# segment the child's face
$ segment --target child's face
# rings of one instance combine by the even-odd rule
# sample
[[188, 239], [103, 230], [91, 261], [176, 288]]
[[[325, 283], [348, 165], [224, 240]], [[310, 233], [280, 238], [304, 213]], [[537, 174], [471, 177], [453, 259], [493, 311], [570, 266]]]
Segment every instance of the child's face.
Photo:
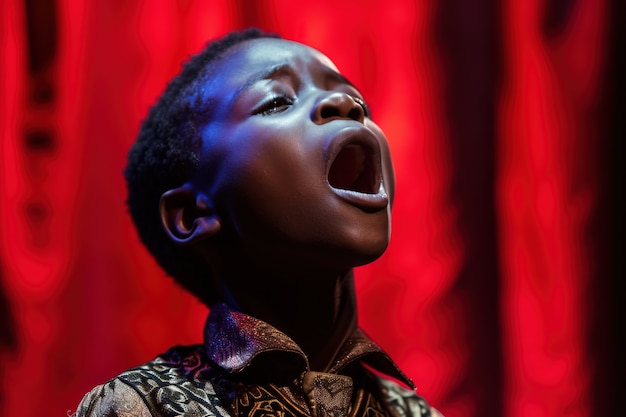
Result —
[[222, 220], [222, 233], [232, 233], [247, 254], [269, 264], [280, 262], [300, 267], [345, 269], [372, 261], [387, 248], [390, 230], [390, 202], [395, 185], [386, 137], [364, 111], [360, 92], [343, 78], [330, 60], [318, 51], [304, 45], [284, 40], [263, 38], [245, 42], [230, 49], [211, 72], [216, 75], [203, 87], [202, 95], [215, 103], [216, 114], [202, 132], [203, 148], [200, 173], [193, 181], [196, 190], [204, 195]]

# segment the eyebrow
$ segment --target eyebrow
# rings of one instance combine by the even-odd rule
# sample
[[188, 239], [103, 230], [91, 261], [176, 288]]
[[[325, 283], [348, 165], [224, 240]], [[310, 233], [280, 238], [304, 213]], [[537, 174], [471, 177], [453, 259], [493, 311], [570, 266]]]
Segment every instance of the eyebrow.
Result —
[[[300, 79], [291, 65], [287, 63], [283, 63], [268, 68], [253, 75], [240, 87], [237, 90], [233, 96], [233, 100], [235, 100], [246, 90], [258, 81], [271, 79], [278, 75], [284, 74], [295, 78], [299, 81]], [[349, 85], [358, 91], [360, 91], [355, 85], [342, 74], [328, 67], [325, 71], [325, 75], [332, 78], [341, 83]]]
[[292, 67], [289, 64], [285, 63], [273, 66], [253, 75], [240, 87], [237, 90], [233, 97], [235, 101], [245, 90], [246, 90], [258, 81], [271, 79], [278, 75], [283, 74], [293, 77], [295, 76], [299, 81], [299, 78]]
[[360, 91], [353, 83], [342, 74], [329, 68], [325, 71], [327, 76], [329, 76], [333, 78], [341, 83], [346, 84], [358, 91]]

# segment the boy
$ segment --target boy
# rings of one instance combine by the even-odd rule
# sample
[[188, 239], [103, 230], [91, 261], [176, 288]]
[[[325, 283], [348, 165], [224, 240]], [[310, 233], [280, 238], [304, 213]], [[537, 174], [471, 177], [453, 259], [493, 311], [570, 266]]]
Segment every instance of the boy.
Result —
[[231, 34], [215, 42], [190, 61], [151, 110], [130, 153], [126, 173], [129, 190], [128, 204], [141, 238], [167, 273], [212, 308], [205, 329], [204, 345], [176, 347], [144, 365], [126, 372], [89, 392], [78, 407], [77, 416], [357, 416], [438, 415], [422, 398], [386, 377], [387, 375], [414, 389], [412, 383], [385, 354], [357, 328], [352, 268], [376, 260], [388, 246], [394, 180], [386, 137], [374, 123], [360, 92], [340, 74], [329, 59], [314, 49], [253, 30]]

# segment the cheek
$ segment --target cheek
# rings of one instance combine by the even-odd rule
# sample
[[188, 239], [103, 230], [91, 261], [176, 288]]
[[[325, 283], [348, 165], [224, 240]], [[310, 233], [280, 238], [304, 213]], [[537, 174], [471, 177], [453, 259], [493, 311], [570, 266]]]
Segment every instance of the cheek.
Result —
[[382, 158], [383, 166], [384, 184], [386, 192], [389, 196], [389, 200], [391, 204], [393, 204], [395, 193], [395, 174], [391, 157], [390, 156], [388, 148], [386, 151], [386, 156], [383, 152]]
[[261, 170], [250, 170], [243, 176], [232, 202], [231, 211], [233, 218], [238, 224], [241, 233], [250, 232], [266, 236], [273, 236], [294, 239], [298, 237], [302, 238], [306, 231], [312, 224], [319, 223], [323, 213], [322, 192], [317, 184], [313, 184], [304, 177], [301, 172], [290, 170], [280, 170], [276, 166]]
[[381, 148], [381, 159], [385, 189], [389, 196], [392, 202], [395, 192], [395, 176], [391, 153], [387, 139], [382, 130], [372, 121], [367, 121], [367, 126], [373, 131], [374, 131], [379, 141]]
[[323, 177], [309, 166], [298, 150], [290, 146], [268, 146], [253, 149], [249, 148], [235, 159], [230, 159], [225, 165], [226, 177], [220, 195], [220, 199], [227, 212], [228, 217], [240, 234], [281, 235], [293, 235], [302, 227], [303, 218], [310, 218], [314, 209], [320, 202], [315, 200], [322, 195]]

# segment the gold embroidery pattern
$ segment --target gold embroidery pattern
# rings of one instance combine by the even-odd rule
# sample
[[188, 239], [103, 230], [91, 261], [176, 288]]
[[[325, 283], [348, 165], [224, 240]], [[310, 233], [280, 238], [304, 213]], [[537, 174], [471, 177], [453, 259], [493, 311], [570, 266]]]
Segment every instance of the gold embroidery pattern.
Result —
[[357, 393], [354, 405], [350, 414], [348, 415], [351, 417], [386, 417], [389, 415], [380, 403], [373, 395], [360, 389]]
[[[241, 387], [240, 392], [234, 404], [234, 415], [240, 417], [311, 417], [311, 411], [302, 407], [290, 399], [289, 396], [284, 394], [281, 389], [273, 385], [263, 387], [257, 386]], [[372, 394], [359, 389], [355, 397], [355, 401], [349, 411], [344, 414], [328, 414], [325, 408], [321, 409], [322, 414], [317, 413], [326, 417], [334, 416], [365, 417], [384, 417], [389, 416], [383, 406]], [[413, 415], [405, 412], [404, 414], [397, 414], [395, 415], [411, 416]], [[422, 414], [417, 414], [416, 417], [422, 417]]]
[[303, 409], [286, 395], [276, 386], [271, 384], [263, 387], [259, 386], [249, 386], [240, 391], [234, 405], [236, 416], [255, 417], [288, 417], [309, 416], [308, 410]]

